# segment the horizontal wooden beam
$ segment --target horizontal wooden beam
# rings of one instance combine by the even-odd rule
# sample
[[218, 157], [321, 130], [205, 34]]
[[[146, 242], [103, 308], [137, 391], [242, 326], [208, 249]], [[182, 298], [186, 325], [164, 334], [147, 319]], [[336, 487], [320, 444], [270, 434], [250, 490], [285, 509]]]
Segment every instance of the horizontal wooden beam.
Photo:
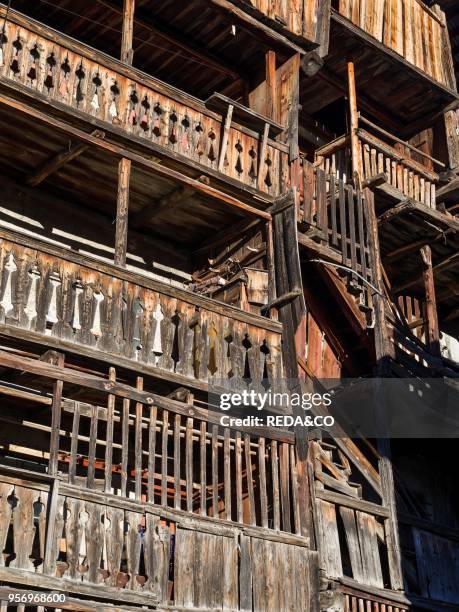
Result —
[[[32, 173], [25, 179], [25, 183], [31, 187], [35, 187], [63, 166], [83, 154], [91, 145], [81, 143], [74, 145], [70, 144], [70, 146], [60, 151], [41, 164], [37, 170]], [[105, 138], [105, 133], [100, 130], [94, 130], [90, 135], [99, 138]]]
[[166, 195], [152, 202], [130, 217], [129, 221], [130, 227], [138, 227], [151, 221], [156, 216], [165, 211], [171, 212], [185, 199], [193, 193], [193, 189], [186, 186], [183, 186], [175, 189]]
[[3, 94], [0, 94], [0, 103], [24, 113], [42, 122], [66, 133], [71, 134], [82, 141], [110, 152], [117, 156], [122, 157], [151, 170], [161, 176], [187, 186], [198, 192], [223, 204], [231, 206], [251, 215], [268, 220], [272, 219], [270, 213], [258, 209], [234, 197], [206, 184], [165, 166], [126, 149], [119, 145], [104, 139], [97, 138], [78, 128], [28, 105]]

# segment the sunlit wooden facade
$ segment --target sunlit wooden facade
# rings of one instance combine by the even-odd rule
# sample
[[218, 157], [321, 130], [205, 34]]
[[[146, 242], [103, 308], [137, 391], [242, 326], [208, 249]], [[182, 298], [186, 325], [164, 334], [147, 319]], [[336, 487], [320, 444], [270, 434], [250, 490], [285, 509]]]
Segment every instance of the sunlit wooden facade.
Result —
[[327, 380], [337, 385], [375, 375], [405, 378], [457, 378], [459, 219], [455, 216], [459, 161], [456, 124], [457, 93], [447, 18], [440, 7], [413, 0], [335, 1], [183, 0], [63, 0], [59, 2], [16, 0], [0, 9], [0, 386], [0, 610], [9, 611], [8, 592], [66, 592], [66, 604], [20, 604], [19, 610], [150, 610], [369, 611], [448, 610], [458, 605], [458, 501], [450, 491], [454, 483], [453, 442], [354, 439], [298, 428], [223, 426], [209, 391], [222, 388], [267, 390], [284, 380], [288, 393], [322, 391]]

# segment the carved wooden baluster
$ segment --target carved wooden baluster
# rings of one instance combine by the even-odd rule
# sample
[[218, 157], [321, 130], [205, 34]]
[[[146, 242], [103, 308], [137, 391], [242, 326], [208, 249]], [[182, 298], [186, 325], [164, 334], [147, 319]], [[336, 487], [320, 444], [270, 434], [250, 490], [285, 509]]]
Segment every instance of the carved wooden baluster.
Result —
[[53, 271], [49, 277], [50, 293], [49, 302], [47, 311], [46, 316], [46, 326], [45, 335], [51, 335], [53, 327], [58, 321], [58, 288], [61, 286], [62, 282], [57, 272]]
[[91, 98], [90, 105], [93, 110], [93, 113], [97, 115], [100, 109], [99, 90], [102, 84], [98, 71], [97, 74], [93, 77], [92, 82], [93, 86], [92, 88], [93, 92]]
[[120, 122], [118, 115], [118, 109], [117, 102], [120, 94], [120, 90], [116, 81], [115, 80], [110, 89], [111, 96], [112, 98], [109, 107], [108, 111], [109, 117], [114, 124], [119, 124]]
[[4, 312], [5, 317], [14, 317], [13, 290], [13, 281], [16, 277], [17, 267], [12, 251], [10, 251], [4, 265], [4, 289], [2, 298], [0, 302]]
[[73, 310], [71, 319], [70, 323], [74, 333], [75, 333], [81, 330], [82, 312], [82, 295], [84, 291], [83, 285], [80, 279], [77, 279], [73, 285], [74, 298], [73, 303]]
[[212, 321], [210, 325], [208, 330], [209, 342], [209, 349], [208, 362], [207, 367], [212, 376], [218, 371], [217, 365], [216, 346], [217, 330], [213, 321]]
[[182, 153], [187, 153], [190, 148], [190, 135], [189, 133], [190, 123], [189, 119], [187, 115], [181, 120], [182, 130], [182, 135], [181, 140], [180, 149]]
[[6, 34], [6, 24], [5, 22], [4, 26], [0, 32], [0, 68], [4, 66], [5, 64], [5, 53], [4, 48], [8, 41], [8, 38]]
[[141, 103], [142, 111], [142, 115], [140, 121], [140, 126], [144, 132], [148, 132], [149, 128], [149, 116], [150, 104], [146, 95], [145, 96]]
[[80, 539], [78, 551], [78, 572], [84, 577], [89, 568], [88, 561], [88, 542], [91, 538], [91, 534], [88, 530], [87, 527], [90, 517], [89, 513], [86, 510], [86, 505], [84, 501], [78, 517], [78, 528], [80, 532]]
[[13, 43], [13, 55], [12, 60], [10, 65], [10, 69], [13, 74], [13, 77], [17, 77], [21, 71], [21, 67], [23, 51], [23, 45], [20, 38], [19, 31], [17, 37]]
[[109, 586], [121, 586], [118, 582], [118, 576], [121, 569], [123, 544], [124, 510], [108, 506], [106, 512], [104, 519], [105, 527], [105, 544], [107, 564], [106, 569], [108, 575], [106, 581]]
[[140, 586], [137, 580], [137, 577], [139, 573], [139, 568], [141, 545], [142, 521], [142, 517], [140, 514], [133, 512], [126, 512], [127, 519], [129, 524], [129, 528], [126, 537], [126, 552], [127, 572], [130, 578], [128, 584], [130, 590], [138, 590]]
[[260, 347], [260, 351], [262, 355], [262, 363], [261, 374], [262, 378], [261, 380], [261, 384], [266, 390], [270, 388], [271, 385], [270, 380], [268, 365], [268, 361], [270, 353], [266, 338], [264, 339], [262, 344]]
[[248, 174], [252, 181], [256, 180], [258, 175], [257, 166], [257, 154], [253, 146], [253, 144], [249, 151], [249, 157], [251, 158], [251, 162], [249, 172]]
[[138, 122], [137, 111], [137, 107], [139, 100], [138, 96], [135, 89], [133, 89], [129, 97], [129, 106], [128, 121], [128, 125], [136, 126]]
[[177, 142], [177, 126], [178, 118], [177, 114], [175, 110], [172, 110], [169, 116], [169, 140], [172, 145], [175, 145]]
[[133, 323], [132, 346], [132, 350], [136, 360], [139, 360], [143, 346], [142, 345], [141, 330], [141, 326], [144, 310], [144, 308], [139, 299], [137, 299], [134, 304], [133, 309], [133, 314], [134, 318]]
[[192, 365], [195, 378], [199, 379], [200, 373], [200, 364], [201, 362], [200, 357], [201, 353], [200, 351], [201, 347], [200, 320], [200, 316], [199, 307], [196, 307], [195, 315], [194, 315], [189, 324], [190, 329], [192, 329], [193, 333], [192, 361]]
[[174, 315], [171, 317], [171, 321], [174, 327], [174, 330], [172, 346], [171, 357], [174, 363], [174, 372], [176, 371], [177, 365], [181, 357], [180, 353], [179, 340], [179, 326], [181, 322], [178, 310], [176, 310]]
[[52, 53], [46, 58], [47, 72], [46, 77], [44, 81], [44, 87], [47, 89], [48, 95], [54, 87], [54, 70], [57, 63], [56, 61], [54, 52], [50, 52]]
[[237, 159], [235, 167], [235, 169], [239, 176], [240, 179], [242, 177], [240, 176], [243, 172], [243, 168], [241, 155], [243, 151], [243, 148], [241, 143], [239, 139], [235, 146], [237, 153]]
[[207, 156], [210, 162], [213, 163], [216, 159], [215, 144], [216, 136], [215, 132], [211, 129], [208, 134], [209, 142], [210, 140], [209, 150]]
[[161, 134], [161, 126], [162, 120], [161, 116], [163, 112], [163, 110], [158, 102], [155, 106], [153, 110], [154, 110], [155, 116], [152, 132], [158, 138]]
[[[84, 82], [86, 75], [85, 70], [84, 72], [82, 61], [81, 61], [75, 73], [77, 80], [74, 97], [75, 98], [77, 109], [84, 100]], [[92, 106], [93, 101], [91, 101]], [[97, 96], [97, 92], [95, 95]], [[98, 106], [98, 99], [97, 104]]]
[[101, 290], [94, 292], [93, 297], [93, 311], [92, 326], [90, 330], [91, 334], [95, 337], [96, 341], [102, 336], [101, 319], [101, 315], [102, 303], [106, 298]]
[[246, 383], [250, 384], [252, 381], [251, 369], [249, 357], [249, 352], [252, 347], [252, 344], [249, 339], [249, 335], [246, 333], [243, 342], [242, 340], [242, 345], [245, 349], [244, 360], [243, 379]]
[[225, 334], [224, 339], [226, 343], [226, 352], [225, 350], [226, 355], [227, 367], [228, 367], [227, 372], [227, 376], [230, 380], [234, 375], [232, 359], [232, 346], [234, 338], [230, 330]]
[[152, 349], [151, 350], [154, 356], [154, 365], [156, 366], [159, 360], [163, 353], [162, 343], [161, 324], [164, 318], [161, 307], [159, 299], [154, 310], [152, 317], [155, 322], [155, 326]]
[[29, 86], [35, 86], [37, 81], [38, 73], [38, 64], [40, 57], [40, 53], [38, 49], [38, 45], [36, 42], [30, 51], [30, 62], [29, 69], [27, 73], [27, 76], [30, 81]]
[[86, 503], [86, 507], [89, 516], [86, 522], [86, 548], [88, 572], [87, 573], [87, 580], [92, 583], [98, 583], [102, 582], [101, 563], [101, 557], [103, 545], [102, 518], [102, 505], [94, 503]]
[[61, 72], [59, 88], [59, 93], [62, 98], [67, 98], [69, 91], [69, 76], [71, 70], [68, 57], [68, 55], [63, 62], [60, 67]]
[[24, 312], [27, 317], [28, 321], [28, 328], [30, 329], [33, 321], [37, 315], [37, 299], [39, 282], [41, 277], [41, 274], [36, 263], [28, 270], [28, 275], [30, 279], [30, 287], [28, 295], [27, 302], [25, 307]]
[[272, 161], [268, 155], [265, 161], [265, 163], [267, 167], [267, 169], [264, 181], [266, 185], [268, 188], [272, 186], [271, 169]]
[[34, 565], [31, 558], [34, 538], [35, 534], [34, 515], [34, 510], [33, 506], [38, 495], [37, 491], [23, 487], [17, 486], [13, 495], [9, 500], [13, 509], [12, 515], [13, 521], [14, 551], [16, 556], [10, 563], [10, 567], [26, 570], [34, 570]]
[[204, 135], [203, 128], [200, 122], [197, 122], [199, 123], [195, 126], [195, 130], [197, 135], [197, 140], [195, 150], [196, 155], [198, 156], [198, 159], [201, 163], [201, 158], [204, 153]]

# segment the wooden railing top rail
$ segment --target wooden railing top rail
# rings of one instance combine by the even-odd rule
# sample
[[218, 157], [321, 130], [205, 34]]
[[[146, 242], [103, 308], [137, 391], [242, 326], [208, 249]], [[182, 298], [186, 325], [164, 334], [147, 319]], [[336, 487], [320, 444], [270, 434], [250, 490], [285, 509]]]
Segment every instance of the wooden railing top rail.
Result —
[[[137, 81], [146, 86], [150, 87], [158, 92], [186, 105], [190, 108], [211, 118], [221, 121], [222, 116], [206, 107], [203, 101], [177, 88], [115, 58], [103, 52], [93, 48], [55, 29], [17, 11], [10, 9], [6, 16], [6, 7], [0, 4], [0, 18], [25, 28], [37, 35], [63, 46], [69, 50], [129, 78]], [[234, 128], [249, 136], [258, 137], [258, 133], [245, 126], [233, 122]], [[288, 146], [283, 143], [268, 139], [269, 144], [281, 151], [288, 152]]]
[[402, 592], [389, 589], [382, 589], [363, 584], [345, 576], [338, 578], [340, 585], [339, 590], [344, 593], [361, 598], [366, 598], [379, 603], [391, 606], [398, 604], [402, 610], [410, 605], [410, 601]]
[[113, 264], [107, 263], [52, 244], [45, 241], [27, 236], [11, 230], [0, 228], [0, 240], [5, 239], [19, 245], [39, 251], [96, 271], [105, 273], [115, 278], [133, 283], [137, 285], [171, 297], [179, 299], [225, 316], [276, 332], [281, 333], [283, 324], [253, 313], [243, 311], [236, 307], [192, 292], [181, 288], [166, 284]]

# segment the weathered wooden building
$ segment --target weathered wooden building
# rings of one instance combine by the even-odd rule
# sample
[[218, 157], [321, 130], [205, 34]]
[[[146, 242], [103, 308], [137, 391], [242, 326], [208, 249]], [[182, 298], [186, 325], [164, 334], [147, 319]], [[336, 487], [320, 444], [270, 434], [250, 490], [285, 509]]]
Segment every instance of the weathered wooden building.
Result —
[[223, 381], [264, 389], [284, 378], [292, 390], [320, 389], [324, 379], [363, 379], [373, 375], [417, 379], [458, 377], [459, 295], [459, 110], [448, 20], [454, 20], [454, 1], [431, 5], [417, 0], [15, 0], [0, 6], [0, 610], [9, 610], [8, 593], [66, 593], [67, 601], [20, 603], [19, 610], [228, 610], [394, 612], [459, 609], [459, 513], [454, 441], [335, 439], [301, 428], [222, 427], [220, 409], [209, 400], [209, 389]]

